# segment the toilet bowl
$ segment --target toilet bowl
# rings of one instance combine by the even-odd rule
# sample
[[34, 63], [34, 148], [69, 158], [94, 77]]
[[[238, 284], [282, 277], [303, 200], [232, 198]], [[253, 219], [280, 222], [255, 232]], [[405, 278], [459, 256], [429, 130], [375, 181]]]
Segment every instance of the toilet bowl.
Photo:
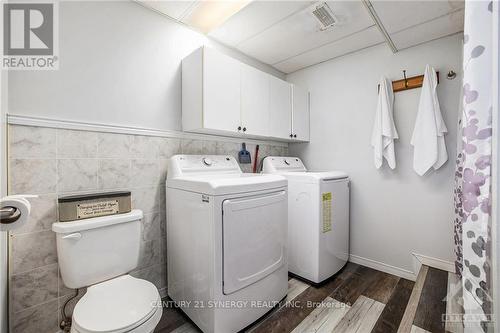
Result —
[[52, 229], [56, 234], [58, 259], [62, 278], [65, 285], [70, 288], [78, 288], [87, 287], [87, 292], [77, 303], [73, 311], [71, 333], [152, 333], [162, 316], [161, 298], [155, 285], [148, 281], [133, 277], [128, 273], [137, 267], [139, 258], [139, 251], [141, 239], [141, 222], [143, 215], [141, 210], [134, 210], [130, 213], [66, 222], [53, 223]]
[[132, 333], [148, 333], [153, 331], [162, 315], [161, 302], [157, 289], [153, 284], [147, 281], [135, 278], [129, 275], [125, 275], [92, 286], [87, 289], [87, 293], [82, 297], [76, 305], [73, 314], [71, 332], [76, 333]]

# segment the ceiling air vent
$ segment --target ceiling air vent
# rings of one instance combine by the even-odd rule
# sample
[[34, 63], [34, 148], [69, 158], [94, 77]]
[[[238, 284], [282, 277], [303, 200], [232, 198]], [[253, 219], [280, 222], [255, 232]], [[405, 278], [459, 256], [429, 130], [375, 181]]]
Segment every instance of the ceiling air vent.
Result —
[[318, 5], [312, 11], [313, 16], [316, 18], [320, 25], [320, 30], [325, 30], [332, 27], [336, 24], [337, 21], [332, 11], [328, 5], [327, 3], [322, 3]]

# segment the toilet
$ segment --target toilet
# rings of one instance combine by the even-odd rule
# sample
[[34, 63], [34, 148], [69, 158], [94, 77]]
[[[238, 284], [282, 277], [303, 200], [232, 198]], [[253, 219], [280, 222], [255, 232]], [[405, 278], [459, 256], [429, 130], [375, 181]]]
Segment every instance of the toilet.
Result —
[[52, 229], [56, 234], [59, 265], [63, 283], [70, 288], [78, 288], [87, 287], [87, 292], [78, 302], [73, 310], [71, 333], [152, 333], [162, 316], [161, 299], [157, 289], [151, 282], [133, 277], [128, 273], [138, 266], [141, 236], [141, 222], [143, 215], [142, 210], [133, 210], [129, 213], [65, 222], [54, 223]]

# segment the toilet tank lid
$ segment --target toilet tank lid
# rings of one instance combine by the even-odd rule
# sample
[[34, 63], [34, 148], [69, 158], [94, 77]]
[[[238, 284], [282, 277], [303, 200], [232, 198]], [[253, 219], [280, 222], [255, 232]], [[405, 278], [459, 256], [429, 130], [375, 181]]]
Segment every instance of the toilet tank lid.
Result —
[[52, 230], [57, 233], [70, 233], [93, 229], [112, 225], [122, 223], [130, 222], [140, 220], [143, 218], [143, 213], [140, 209], [135, 209], [128, 213], [105, 216], [72, 221], [68, 222], [58, 222], [52, 224]]

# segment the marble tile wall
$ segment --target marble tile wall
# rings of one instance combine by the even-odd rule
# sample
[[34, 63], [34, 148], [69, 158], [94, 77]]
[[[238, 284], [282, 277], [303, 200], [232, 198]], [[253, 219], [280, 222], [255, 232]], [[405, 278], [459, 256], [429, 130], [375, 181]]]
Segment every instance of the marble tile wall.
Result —
[[[38, 332], [51, 333], [59, 330], [61, 306], [75, 291], [64, 286], [58, 270], [55, 235], [51, 230], [51, 224], [57, 220], [57, 199], [59, 195], [98, 191], [131, 190], [133, 208], [143, 209], [144, 214], [139, 266], [131, 275], [149, 280], [157, 286], [162, 294], [166, 295], [166, 236], [165, 191], [164, 186], [167, 170], [167, 159], [176, 153], [193, 154], [230, 154], [236, 157], [240, 147], [239, 143], [224, 141], [210, 141], [130, 135], [68, 130], [29, 126], [9, 125], [9, 194], [38, 194], [40, 198], [30, 199], [33, 213], [27, 225], [10, 233], [9, 241], [10, 253], [9, 270], [10, 288], [10, 333], [33, 333]], [[288, 147], [261, 145], [259, 156], [288, 154]], [[245, 172], [251, 172], [251, 164], [240, 165]], [[254, 155], [255, 145], [247, 144], [247, 149]]]

